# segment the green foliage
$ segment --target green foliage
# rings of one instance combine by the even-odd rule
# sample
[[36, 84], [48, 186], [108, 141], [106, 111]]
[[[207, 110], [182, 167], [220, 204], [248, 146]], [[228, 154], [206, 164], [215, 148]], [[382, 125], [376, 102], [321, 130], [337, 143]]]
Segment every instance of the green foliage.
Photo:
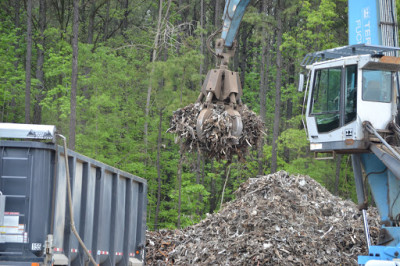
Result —
[[281, 133], [279, 140], [282, 145], [281, 146], [292, 150], [298, 155], [296, 156], [300, 156], [304, 155], [305, 151], [305, 147], [307, 143], [306, 135], [303, 129], [301, 129], [289, 128]]
[[[2, 63], [0, 65], [0, 119], [3, 121], [23, 122], [24, 116], [24, 109], [13, 109], [11, 105], [24, 106], [24, 94], [19, 92], [24, 92], [25, 86], [25, 75], [24, 64], [19, 59], [23, 54], [24, 49], [25, 51], [24, 40], [18, 34], [19, 29], [14, 28], [10, 20], [0, 20], [0, 59]], [[3, 16], [7, 16], [7, 15], [0, 12]], [[9, 16], [8, 19], [12, 19]]]
[[258, 97], [259, 92], [259, 88], [260, 80], [259, 73], [251, 72], [249, 72], [245, 77], [245, 88], [246, 88], [243, 94], [242, 100], [244, 104], [245, 104], [252, 110], [256, 112], [259, 112], [259, 95]]
[[[156, 60], [152, 63], [153, 49], [159, 10], [157, 1], [130, 1], [126, 10], [121, 1], [94, 1], [82, 0], [79, 42], [76, 151], [146, 179], [148, 183], [148, 228], [154, 228], [158, 192], [157, 147], [161, 146], [159, 163], [161, 184], [160, 209], [157, 228], [176, 228], [178, 219], [179, 189], [178, 185], [179, 145], [174, 143], [174, 136], [166, 133], [173, 111], [195, 101], [200, 91], [201, 83], [207, 70], [214, 67], [215, 58], [209, 53], [201, 36], [207, 37], [216, 30], [215, 19], [215, 1], [205, 1], [204, 26], [200, 27], [200, 1], [172, 1], [170, 7], [164, 0]], [[283, 55], [281, 129], [277, 151], [279, 168], [290, 172], [310, 175], [334, 192], [335, 165], [334, 161], [315, 161], [309, 150], [309, 145], [301, 121], [303, 95], [297, 92], [297, 76], [300, 71], [300, 63], [305, 53], [346, 44], [346, 1], [320, 0], [289, 1], [285, 1], [283, 45], [276, 47], [276, 1], [268, 1], [267, 12], [262, 12], [261, 1], [253, 1], [247, 11], [237, 37], [238, 47], [235, 58], [231, 60], [233, 68], [243, 71], [243, 103], [256, 112], [260, 112], [260, 80], [262, 71], [267, 75], [266, 134], [260, 164], [256, 149], [251, 150], [246, 163], [240, 162], [235, 158], [231, 164], [200, 158], [200, 164], [196, 154], [184, 154], [182, 177], [180, 218], [182, 227], [197, 223], [209, 212], [219, 211], [228, 166], [229, 175], [223, 197], [225, 202], [235, 199], [234, 191], [249, 178], [269, 173], [272, 149], [271, 145], [275, 96], [276, 52], [280, 49]], [[60, 133], [69, 135], [71, 71], [72, 54], [71, 41], [72, 36], [71, 11], [69, 6], [48, 5], [44, 47], [39, 46], [38, 5], [34, 1], [34, 12], [32, 74], [32, 99], [42, 107], [42, 124], [55, 124]], [[5, 2], [0, 4], [0, 116], [2, 122], [24, 122], [26, 26], [26, 14], [22, 7], [19, 12]], [[355, 199], [355, 193], [349, 156], [342, 157], [339, 185], [339, 196]], [[36, 89], [38, 82], [36, 78], [37, 48], [42, 48], [45, 52], [43, 69], [44, 75], [44, 89]], [[149, 85], [153, 88], [150, 97], [150, 111], [148, 119], [148, 145], [144, 143], [145, 110]], [[262, 60], [269, 61], [269, 67], [261, 70]], [[262, 59], [263, 46], [271, 48]], [[161, 143], [157, 143], [161, 118]], [[93, 30], [93, 40], [88, 43], [91, 26]], [[20, 26], [16, 26], [17, 13], [20, 17]]]

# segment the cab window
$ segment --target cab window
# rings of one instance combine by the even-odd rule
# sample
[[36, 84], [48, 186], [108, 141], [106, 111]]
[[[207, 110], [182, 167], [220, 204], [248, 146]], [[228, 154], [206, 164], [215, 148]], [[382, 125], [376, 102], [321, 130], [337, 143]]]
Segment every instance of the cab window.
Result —
[[322, 69], [316, 71], [314, 85], [314, 89], [312, 99], [312, 103], [311, 114], [315, 116], [317, 124], [317, 128], [319, 132], [326, 132], [330, 131], [339, 127], [339, 110], [340, 98], [341, 76], [341, 67], [336, 68]]
[[362, 79], [363, 83], [362, 94], [362, 99], [365, 101], [384, 102], [386, 103], [391, 102], [392, 94], [392, 74], [390, 71], [374, 70], [363, 70]]

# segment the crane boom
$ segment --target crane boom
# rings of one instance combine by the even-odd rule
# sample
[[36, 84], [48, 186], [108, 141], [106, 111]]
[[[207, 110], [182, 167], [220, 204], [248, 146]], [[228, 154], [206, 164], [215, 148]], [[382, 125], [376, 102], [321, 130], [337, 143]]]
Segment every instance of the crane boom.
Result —
[[235, 38], [244, 14], [250, 0], [226, 0], [223, 17], [223, 26], [221, 36], [215, 43], [215, 54], [221, 61], [218, 69], [213, 69], [209, 71], [204, 82], [199, 96], [197, 102], [201, 102], [206, 99], [202, 105], [202, 110], [198, 116], [196, 126], [197, 135], [200, 139], [204, 138], [204, 129], [203, 127], [207, 120], [211, 117], [215, 110], [215, 105], [219, 105], [223, 106], [230, 119], [230, 134], [238, 139], [242, 135], [243, 127], [242, 117], [237, 107], [241, 104], [242, 89], [239, 74], [228, 69], [229, 60], [235, 54]]
[[225, 42], [225, 47], [232, 47], [235, 39], [245, 11], [250, 1], [251, 0], [227, 0], [225, 3], [224, 13], [222, 18], [224, 22], [221, 37]]

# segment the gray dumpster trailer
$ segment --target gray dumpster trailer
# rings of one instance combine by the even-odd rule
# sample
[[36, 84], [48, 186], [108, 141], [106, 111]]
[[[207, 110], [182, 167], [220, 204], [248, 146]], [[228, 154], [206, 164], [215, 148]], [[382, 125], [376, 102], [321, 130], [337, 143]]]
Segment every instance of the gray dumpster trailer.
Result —
[[[99, 265], [141, 265], [144, 261], [145, 232], [146, 226], [147, 185], [146, 180], [107, 165], [67, 149], [68, 162], [66, 162], [63, 147], [55, 144], [35, 141], [20, 141], [0, 140], [0, 265], [92, 265], [94, 260]], [[66, 165], [69, 171], [72, 205], [70, 211]], [[83, 242], [79, 242], [73, 227]], [[71, 223], [71, 211], [73, 217], [74, 227]]]

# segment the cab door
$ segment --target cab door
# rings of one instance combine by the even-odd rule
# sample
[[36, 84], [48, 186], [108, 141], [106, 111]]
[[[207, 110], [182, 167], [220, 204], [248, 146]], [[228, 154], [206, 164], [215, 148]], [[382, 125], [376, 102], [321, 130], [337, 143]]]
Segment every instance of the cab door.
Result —
[[[326, 143], [331, 142], [341, 144], [346, 138], [346, 134], [344, 134], [344, 128], [349, 126], [357, 120], [357, 86], [358, 74], [357, 59], [350, 60], [337, 60], [333, 62], [317, 64], [312, 68], [311, 87], [308, 99], [306, 120], [307, 122], [309, 138], [311, 143]], [[329, 147], [329, 149], [335, 149], [335, 147]]]

